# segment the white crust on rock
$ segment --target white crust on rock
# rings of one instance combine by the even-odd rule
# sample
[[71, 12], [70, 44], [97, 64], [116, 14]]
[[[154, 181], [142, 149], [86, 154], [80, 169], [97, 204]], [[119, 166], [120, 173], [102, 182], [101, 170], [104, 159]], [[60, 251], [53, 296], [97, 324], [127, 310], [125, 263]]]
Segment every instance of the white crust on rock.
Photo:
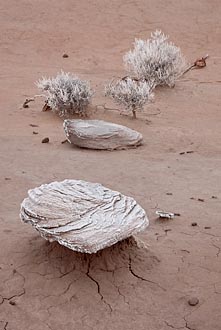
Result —
[[93, 149], [107, 150], [122, 149], [132, 148], [141, 145], [142, 141], [142, 135], [138, 132], [127, 127], [120, 125], [100, 120], [65, 120], [63, 125], [68, 141], [73, 144], [79, 147]]
[[87, 253], [94, 253], [104, 248], [112, 245], [145, 229], [149, 223], [145, 211], [137, 204], [135, 200], [120, 193], [106, 188], [100, 184], [87, 182], [78, 180], [65, 180], [61, 182], [55, 182], [49, 183], [28, 191], [28, 197], [21, 203], [20, 219], [26, 223], [30, 223], [46, 240], [55, 241], [75, 251]]

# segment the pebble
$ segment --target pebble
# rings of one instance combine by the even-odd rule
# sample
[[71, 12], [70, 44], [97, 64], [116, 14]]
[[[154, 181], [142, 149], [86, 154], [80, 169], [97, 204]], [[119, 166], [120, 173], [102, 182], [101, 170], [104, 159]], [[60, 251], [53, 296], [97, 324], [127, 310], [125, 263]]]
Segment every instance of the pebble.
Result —
[[199, 303], [199, 299], [195, 297], [193, 297], [188, 300], [188, 304], [191, 306], [195, 306]]
[[14, 305], [16, 305], [16, 302], [10, 300], [9, 303], [9, 304]]
[[42, 140], [42, 143], [49, 143], [49, 139], [50, 138], [46, 137]]
[[68, 54], [65, 53], [65, 55], [64, 53], [62, 57], [64, 58], [68, 58], [69, 57]]
[[197, 226], [198, 225], [197, 222], [193, 222], [192, 221], [191, 226]]

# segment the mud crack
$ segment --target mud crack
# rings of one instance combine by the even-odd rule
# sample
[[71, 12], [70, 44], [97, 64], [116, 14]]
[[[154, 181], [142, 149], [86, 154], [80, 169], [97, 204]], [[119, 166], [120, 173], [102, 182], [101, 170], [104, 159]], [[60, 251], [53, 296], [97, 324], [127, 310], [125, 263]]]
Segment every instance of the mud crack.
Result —
[[5, 300], [9, 301], [14, 298], [16, 297], [20, 297], [24, 295], [26, 292], [24, 287], [25, 283], [25, 277], [20, 273], [16, 270], [14, 270], [14, 273], [16, 273], [20, 276], [22, 277], [23, 281], [23, 287], [21, 292], [17, 294], [15, 294], [9, 297], [5, 297], [1, 296], [2, 300], [2, 303], [1, 301], [0, 305], [4, 303]]
[[216, 254], [216, 258], [217, 256], [218, 258], [221, 251], [221, 248], [215, 244], [213, 243], [212, 242], [213, 247], [214, 247], [218, 250]]
[[154, 281], [152, 281], [141, 276], [134, 272], [134, 270], [132, 268], [132, 261], [130, 256], [129, 255], [129, 260], [128, 267], [131, 274], [135, 277], [141, 280], [152, 284], [158, 287], [159, 288], [164, 291], [168, 291], [166, 289], [156, 282]]
[[197, 329], [190, 327], [188, 324], [188, 320], [187, 322], [186, 317], [183, 317], [183, 318], [185, 322], [185, 328], [191, 330], [195, 330]]
[[177, 329], [176, 330], [180, 329], [184, 329], [184, 327], [178, 327], [178, 328], [169, 323], [170, 322], [164, 321], [167, 326], [173, 329]]
[[103, 295], [102, 295], [99, 282], [95, 279], [94, 279], [90, 273], [90, 259], [88, 263], [88, 268], [86, 274], [87, 277], [96, 284], [97, 288], [97, 292], [101, 299], [101, 301], [103, 301], [105, 305], [109, 308], [110, 312], [114, 311], [113, 310], [110, 304], [105, 300]]

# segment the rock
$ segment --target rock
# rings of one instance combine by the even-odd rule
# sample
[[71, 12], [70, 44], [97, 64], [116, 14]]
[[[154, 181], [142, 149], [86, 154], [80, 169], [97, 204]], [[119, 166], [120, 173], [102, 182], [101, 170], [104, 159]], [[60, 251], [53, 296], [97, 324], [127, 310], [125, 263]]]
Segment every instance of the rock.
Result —
[[9, 304], [10, 304], [14, 306], [15, 304], [16, 306], [16, 302], [11, 300], [10, 299]]
[[195, 306], [199, 303], [199, 299], [195, 297], [193, 297], [188, 300], [188, 304], [191, 306]]
[[51, 242], [55, 241], [75, 251], [90, 253], [94, 253], [104, 248], [112, 245], [145, 229], [149, 223], [145, 212], [136, 202], [133, 198], [125, 196], [117, 191], [113, 191], [99, 184], [76, 180], [65, 180], [61, 182], [52, 182], [28, 191], [28, 198], [24, 199], [21, 205], [20, 218], [26, 223], [30, 223], [43, 237]]
[[142, 142], [142, 135], [138, 132], [124, 126], [100, 120], [65, 120], [63, 125], [68, 141], [73, 144], [79, 147], [93, 149], [101, 149], [105, 150], [124, 149], [139, 146]]
[[68, 54], [64, 53], [62, 57], [64, 58], [68, 58], [69, 57]]
[[31, 124], [28, 126], [35, 127], [39, 127], [39, 126], [35, 124]]
[[47, 137], [43, 139], [42, 142], [43, 143], [49, 143], [49, 138]]
[[197, 226], [198, 225], [197, 222], [193, 222], [192, 221], [191, 226]]

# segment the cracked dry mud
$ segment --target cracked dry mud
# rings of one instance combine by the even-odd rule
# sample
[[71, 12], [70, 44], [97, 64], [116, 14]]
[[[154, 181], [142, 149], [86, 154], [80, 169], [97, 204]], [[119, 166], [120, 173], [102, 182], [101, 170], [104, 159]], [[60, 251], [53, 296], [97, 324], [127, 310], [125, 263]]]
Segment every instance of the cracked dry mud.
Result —
[[[220, 180], [221, 175], [220, 152], [220, 69], [221, 65], [220, 24], [221, 7], [219, 0], [173, 1], [155, 0], [119, 1], [93, 0], [53, 2], [53, 10], [49, 1], [22, 1], [9, 0], [1, 5], [1, 76], [0, 179], [1, 230], [0, 251], [0, 330], [88, 330], [92, 329], [101, 330], [167, 330], [172, 329], [209, 330], [220, 330], [221, 280], [221, 226], [220, 222], [221, 204]], [[101, 183], [109, 188], [134, 197], [147, 212], [151, 226], [139, 238], [147, 248], [138, 247], [130, 240], [89, 257], [68, 250], [55, 243], [49, 244], [30, 228], [21, 223], [18, 216], [20, 204], [30, 187], [65, 178], [79, 179]], [[129, 117], [120, 115], [113, 104], [102, 97], [103, 84], [113, 76], [125, 76], [122, 66], [122, 55], [130, 48], [134, 37], [144, 38], [158, 27], [170, 35], [172, 40], [179, 45], [190, 62], [206, 53], [210, 54], [206, 68], [189, 72], [176, 85], [174, 89], [160, 88], [155, 92], [155, 101], [134, 121]], [[41, 112], [43, 101], [39, 98], [30, 103], [29, 108], [19, 108], [26, 98], [33, 97], [36, 93], [34, 82], [42, 76], [52, 76], [61, 69], [74, 72], [84, 79], [89, 79], [97, 90], [90, 118], [106, 120], [127, 126], [142, 133], [145, 143], [139, 149], [109, 153], [77, 149], [70, 150], [70, 145], [59, 143], [65, 139], [61, 119], [48, 112]], [[180, 217], [167, 221], [156, 220], [155, 209], [181, 213]], [[187, 301], [192, 297], [197, 297], [200, 303], [191, 307]], [[44, 145], [38, 142], [50, 135], [50, 144]], [[37, 125], [39, 135], [34, 135], [31, 125]], [[181, 151], [194, 150], [192, 154], [179, 155]], [[66, 51], [69, 56], [68, 60], [61, 57]], [[197, 202], [198, 198], [203, 199], [204, 203]], [[104, 104], [96, 109], [95, 104]], [[199, 224], [192, 228], [193, 221]]]

